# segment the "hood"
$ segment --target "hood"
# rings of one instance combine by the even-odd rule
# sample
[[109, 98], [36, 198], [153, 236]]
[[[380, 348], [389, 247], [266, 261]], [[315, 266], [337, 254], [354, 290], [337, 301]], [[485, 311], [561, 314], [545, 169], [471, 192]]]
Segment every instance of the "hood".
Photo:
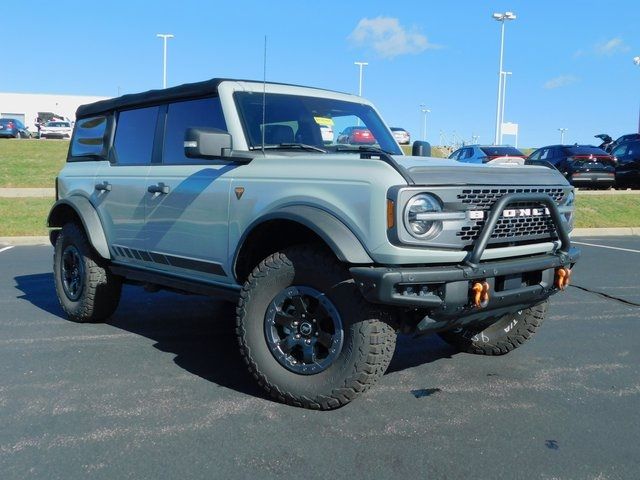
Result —
[[405, 168], [410, 178], [418, 185], [525, 185], [538, 186], [542, 185], [565, 186], [569, 185], [566, 179], [556, 169], [540, 166], [516, 165], [508, 163], [504, 164], [472, 164], [462, 163], [454, 160], [429, 157], [394, 156], [395, 161]]

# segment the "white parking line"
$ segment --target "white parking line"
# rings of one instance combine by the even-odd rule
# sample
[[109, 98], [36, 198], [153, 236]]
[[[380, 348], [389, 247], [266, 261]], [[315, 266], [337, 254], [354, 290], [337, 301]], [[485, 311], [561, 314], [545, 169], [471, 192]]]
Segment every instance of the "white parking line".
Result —
[[14, 246], [6, 246], [8, 247], [0, 248], [0, 253], [1, 253], [10, 249], [14, 248]]
[[629, 249], [623, 248], [604, 245], [594, 244], [582, 242], [573, 241], [570, 243], [575, 244], [589, 246], [603, 248], [623, 251], [635, 253], [640, 253], [640, 250]]

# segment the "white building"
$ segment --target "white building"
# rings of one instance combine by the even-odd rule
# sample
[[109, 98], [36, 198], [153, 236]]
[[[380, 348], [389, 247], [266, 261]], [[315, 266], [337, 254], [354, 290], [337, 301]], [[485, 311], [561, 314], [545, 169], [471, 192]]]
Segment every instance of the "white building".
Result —
[[45, 94], [1, 93], [0, 94], [0, 118], [15, 118], [22, 121], [29, 129], [32, 133], [37, 131], [35, 123], [40, 113], [52, 113], [63, 118], [67, 118], [72, 121], [75, 121], [75, 114], [77, 109], [80, 105], [106, 99], [110, 97], [66, 95]]

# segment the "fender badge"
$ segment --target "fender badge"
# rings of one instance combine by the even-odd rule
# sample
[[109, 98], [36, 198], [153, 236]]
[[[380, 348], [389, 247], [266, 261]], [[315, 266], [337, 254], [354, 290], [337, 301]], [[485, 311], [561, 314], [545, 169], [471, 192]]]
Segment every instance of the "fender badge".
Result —
[[241, 198], [245, 190], [244, 187], [235, 187], [234, 191], [236, 196], [238, 200]]

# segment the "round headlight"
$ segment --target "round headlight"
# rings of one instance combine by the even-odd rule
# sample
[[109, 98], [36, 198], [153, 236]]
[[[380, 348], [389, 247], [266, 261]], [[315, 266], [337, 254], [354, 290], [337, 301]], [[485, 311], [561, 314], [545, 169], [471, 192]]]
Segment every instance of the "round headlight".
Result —
[[439, 201], [434, 196], [427, 194], [420, 194], [411, 198], [405, 207], [404, 218], [406, 228], [414, 237], [422, 239], [435, 235], [441, 229], [441, 222], [439, 221], [422, 219], [420, 214], [437, 212], [441, 211], [441, 206]]

